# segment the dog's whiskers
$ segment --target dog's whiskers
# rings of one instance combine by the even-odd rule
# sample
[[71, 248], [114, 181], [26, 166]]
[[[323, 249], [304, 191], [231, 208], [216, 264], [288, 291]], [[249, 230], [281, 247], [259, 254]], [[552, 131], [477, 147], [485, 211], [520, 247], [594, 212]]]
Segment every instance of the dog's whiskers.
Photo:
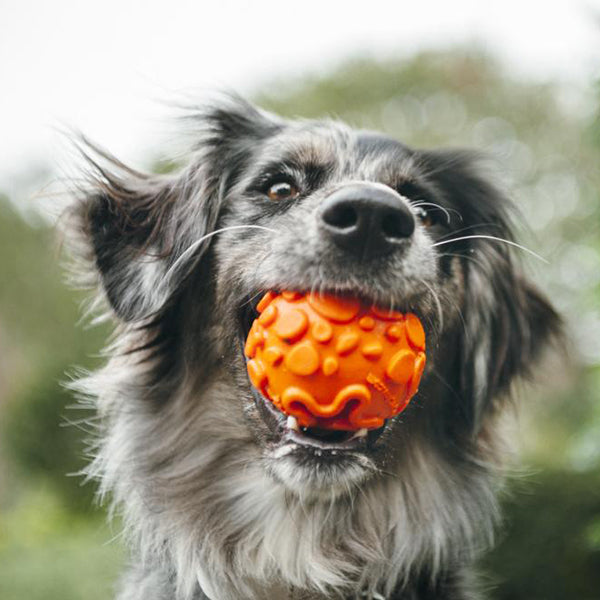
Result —
[[441, 302], [437, 293], [424, 279], [419, 280], [429, 291], [435, 303], [438, 316], [439, 324], [439, 330], [441, 333], [444, 329], [444, 317]]
[[213, 236], [233, 230], [246, 229], [258, 229], [268, 231], [272, 233], [277, 233], [277, 230], [259, 225], [234, 225], [209, 232], [189, 245], [169, 268], [165, 273], [162, 279], [161, 283], [167, 282], [173, 274], [180, 266], [183, 263], [198, 249], [200, 245]]
[[464, 259], [472, 262], [484, 269], [486, 268], [485, 264], [480, 260], [472, 256], [465, 255], [465, 254], [445, 252], [440, 255], [441, 258], [446, 257], [455, 257], [460, 259]]
[[452, 231], [439, 237], [438, 241], [444, 240], [449, 237], [473, 229], [480, 227], [503, 229], [498, 223], [488, 222], [481, 222], [483, 223], [478, 223], [455, 230]]
[[448, 391], [458, 400], [462, 400], [457, 390], [455, 390], [449, 382], [437, 371], [435, 367], [432, 367], [430, 371], [432, 375], [436, 377], [440, 383], [445, 386]]
[[244, 307], [248, 305], [253, 305], [255, 300], [264, 293], [262, 289], [254, 294], [244, 302], [241, 305], [241, 307]]
[[415, 208], [424, 206], [428, 206], [436, 208], [444, 212], [446, 216], [448, 225], [450, 225], [451, 219], [450, 211], [456, 213], [461, 221], [463, 220], [462, 216], [458, 210], [452, 208], [448, 209], [440, 205], [435, 203], [422, 201], [411, 205]]
[[473, 239], [482, 239], [504, 243], [517, 248], [531, 255], [537, 259], [549, 265], [549, 261], [530, 249], [518, 243], [506, 239], [488, 235], [470, 235], [468, 236], [461, 236], [456, 238], [452, 238], [447, 240], [439, 241], [433, 244], [432, 247], [436, 247], [458, 241]]

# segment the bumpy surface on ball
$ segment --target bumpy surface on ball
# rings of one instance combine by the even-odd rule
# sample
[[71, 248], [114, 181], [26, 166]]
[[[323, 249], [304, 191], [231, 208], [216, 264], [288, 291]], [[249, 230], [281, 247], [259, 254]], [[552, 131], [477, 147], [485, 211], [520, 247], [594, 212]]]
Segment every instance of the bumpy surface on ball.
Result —
[[381, 427], [386, 419], [403, 411], [417, 391], [425, 363], [425, 334], [420, 321], [413, 313], [404, 314], [363, 306], [358, 299], [289, 292], [268, 292], [257, 305], [259, 316], [252, 325], [245, 346], [248, 372], [253, 385], [283, 413], [296, 417], [300, 425], [339, 430], [371, 429]]

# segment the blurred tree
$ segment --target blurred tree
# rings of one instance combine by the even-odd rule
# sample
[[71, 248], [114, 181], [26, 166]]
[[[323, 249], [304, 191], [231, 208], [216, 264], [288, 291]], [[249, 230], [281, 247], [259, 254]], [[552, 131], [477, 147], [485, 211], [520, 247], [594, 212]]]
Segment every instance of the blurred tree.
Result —
[[[42, 476], [52, 481], [68, 506], [90, 509], [90, 486], [80, 490], [81, 481], [65, 475], [81, 469], [83, 446], [80, 433], [75, 427], [61, 427], [69, 418], [73, 421], [82, 419], [81, 411], [69, 411], [66, 406], [75, 402], [61, 387], [60, 382], [66, 379], [66, 372], [76, 364], [90, 366], [98, 362], [90, 356], [100, 350], [106, 330], [96, 329], [84, 333], [76, 324], [80, 321], [79, 306], [84, 296], [65, 287], [64, 272], [59, 263], [58, 243], [54, 232], [33, 214], [31, 223], [24, 221], [5, 200], [0, 198], [0, 330], [0, 445], [29, 475]], [[13, 486], [3, 486], [0, 490], [0, 507], [12, 496]]]
[[505, 504], [506, 522], [499, 544], [483, 562], [496, 585], [494, 596], [497, 600], [535, 599], [544, 600], [598, 600], [600, 596], [600, 472], [583, 473], [557, 470], [541, 472], [530, 481], [518, 484], [511, 497]]
[[87, 410], [68, 410], [75, 402], [71, 393], [64, 389], [59, 382], [65, 378], [65, 365], [60, 365], [57, 369], [42, 371], [26, 390], [14, 398], [5, 419], [3, 441], [8, 455], [25, 474], [48, 482], [63, 501], [66, 510], [89, 512], [94, 509], [95, 484], [91, 482], [84, 486], [80, 473], [88, 460], [84, 455], [85, 436], [90, 437], [94, 423], [93, 415]]

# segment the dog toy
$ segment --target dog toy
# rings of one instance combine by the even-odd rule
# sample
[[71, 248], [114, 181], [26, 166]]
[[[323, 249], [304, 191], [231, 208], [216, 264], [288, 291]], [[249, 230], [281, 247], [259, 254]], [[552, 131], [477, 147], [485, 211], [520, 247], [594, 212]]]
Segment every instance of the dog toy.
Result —
[[375, 429], [381, 427], [386, 419], [403, 411], [417, 391], [425, 364], [425, 333], [419, 318], [411, 313], [404, 314], [363, 305], [358, 299], [286, 291], [279, 293], [268, 291], [257, 305], [258, 317], [254, 320], [245, 344], [248, 374], [253, 385], [283, 413], [295, 417], [300, 426], [336, 430]]

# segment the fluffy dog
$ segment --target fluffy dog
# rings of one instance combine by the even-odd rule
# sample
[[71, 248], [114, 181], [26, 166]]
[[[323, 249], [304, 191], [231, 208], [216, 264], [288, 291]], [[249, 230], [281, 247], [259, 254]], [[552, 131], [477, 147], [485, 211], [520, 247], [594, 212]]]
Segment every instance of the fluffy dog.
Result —
[[[461, 150], [416, 150], [376, 132], [356, 131], [336, 121], [287, 121], [259, 110], [239, 98], [228, 97], [202, 110], [191, 120], [198, 133], [188, 164], [175, 174], [149, 175], [130, 169], [107, 154], [89, 147], [90, 180], [70, 209], [70, 236], [88, 284], [96, 284], [117, 328], [106, 367], [75, 384], [82, 397], [98, 411], [102, 424], [87, 475], [100, 481], [100, 491], [122, 515], [135, 557], [117, 596], [122, 600], [190, 600], [377, 598], [417, 600], [478, 598], [470, 564], [492, 540], [505, 450], [501, 423], [512, 381], [531, 372], [544, 346], [559, 330], [559, 317], [515, 264], [509, 202], [487, 178], [475, 153]], [[405, 411], [365, 438], [308, 429], [292, 434], [284, 417], [249, 385], [242, 345], [262, 292], [279, 289], [334, 293], [417, 314], [426, 327], [429, 358], [419, 392]]]

